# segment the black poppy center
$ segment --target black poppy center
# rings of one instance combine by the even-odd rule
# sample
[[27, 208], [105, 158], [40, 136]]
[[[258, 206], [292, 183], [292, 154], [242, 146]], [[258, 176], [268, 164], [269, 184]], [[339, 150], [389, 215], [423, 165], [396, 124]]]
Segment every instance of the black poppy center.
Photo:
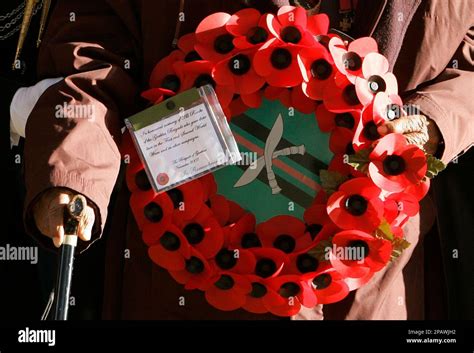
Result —
[[175, 188], [168, 191], [167, 192], [168, 195], [173, 203], [174, 207], [174, 209], [178, 209], [181, 205], [184, 200], [184, 196], [182, 191], [179, 189]]
[[321, 290], [325, 289], [331, 285], [332, 279], [331, 275], [327, 274], [322, 274], [314, 278], [312, 282], [315, 289], [317, 290]]
[[356, 249], [356, 254], [361, 255], [361, 258], [357, 259], [360, 260], [368, 256], [369, 252], [369, 247], [367, 243], [365, 241], [361, 240], [353, 240], [348, 243], [348, 247], [350, 247]]
[[247, 33], [247, 39], [250, 43], [255, 45], [256, 44], [264, 43], [268, 38], [268, 32], [263, 28], [258, 26], [253, 28]]
[[343, 62], [346, 69], [350, 71], [355, 71], [359, 70], [362, 66], [362, 61], [361, 57], [357, 54], [353, 52], [348, 52], [343, 55]]
[[306, 231], [309, 232], [309, 233], [311, 237], [313, 241], [318, 234], [319, 234], [323, 227], [322, 225], [318, 224], [312, 224], [307, 226]]
[[281, 32], [281, 37], [284, 42], [290, 43], [297, 44], [301, 41], [302, 37], [301, 33], [299, 29], [293, 26], [286, 26]]
[[230, 71], [234, 74], [238, 76], [244, 75], [245, 74], [249, 71], [251, 66], [251, 62], [248, 56], [243, 54], [238, 54], [231, 59], [229, 60], [228, 65]]
[[277, 48], [272, 52], [270, 60], [272, 65], [275, 69], [282, 70], [287, 68], [291, 65], [292, 61], [292, 56], [288, 49], [282, 48]]
[[297, 283], [291, 282], [287, 282], [282, 285], [279, 290], [279, 293], [282, 297], [287, 298], [293, 297], [297, 295], [300, 291], [300, 287]]
[[348, 113], [340, 113], [342, 114], [337, 114], [335, 117], [335, 122], [336, 126], [341, 127], [347, 128], [348, 129], [352, 129], [355, 125], [355, 120], [352, 114]]
[[355, 150], [354, 150], [352, 142], [350, 142], [346, 145], [345, 154], [347, 155], [351, 155], [355, 154]]
[[213, 78], [208, 74], [200, 74], [196, 79], [193, 86], [198, 88], [209, 84], [210, 85], [215, 88], [216, 84]]
[[161, 206], [154, 202], [151, 202], [145, 206], [144, 210], [144, 214], [147, 219], [151, 222], [156, 223], [161, 221], [164, 215]]
[[401, 108], [399, 105], [393, 104], [391, 104], [387, 106], [386, 111], [386, 118], [391, 121], [396, 119], [400, 117], [401, 115]]
[[349, 84], [351, 85], [348, 85], [344, 88], [342, 96], [344, 101], [350, 106], [360, 105], [360, 102], [356, 92], [355, 86], [353, 84]]
[[296, 263], [298, 270], [302, 273], [315, 272], [319, 264], [317, 259], [309, 254], [299, 254], [297, 258]]
[[214, 48], [217, 53], [222, 54], [227, 54], [233, 50], [234, 48], [233, 40], [233, 36], [229, 34], [224, 34], [217, 37], [214, 42]]
[[184, 227], [183, 232], [187, 239], [189, 243], [193, 245], [198, 244], [202, 241], [205, 235], [204, 228], [203, 230], [202, 226], [196, 223], [192, 223], [187, 225]]
[[324, 80], [328, 79], [331, 75], [333, 70], [331, 65], [324, 59], [318, 59], [312, 63], [310, 71], [312, 76], [320, 80]]
[[330, 37], [325, 35], [317, 35], [315, 38], [318, 43], [319, 43], [327, 49], [329, 48], [329, 45]]
[[242, 248], [246, 249], [250, 248], [261, 247], [261, 242], [256, 233], [247, 233], [242, 236], [241, 243]]
[[144, 169], [143, 169], [137, 173], [135, 177], [135, 183], [140, 190], [145, 191], [149, 190], [151, 189], [151, 185], [149, 181], [148, 177]]
[[370, 91], [374, 94], [375, 94], [379, 92], [384, 92], [386, 89], [386, 83], [384, 79], [380, 76], [376, 75], [372, 75], [368, 80], [368, 87]]
[[267, 288], [262, 284], [257, 282], [253, 282], [255, 283], [252, 283], [252, 291], [250, 292], [250, 296], [254, 298], [261, 298], [266, 295], [267, 291]]
[[354, 216], [360, 216], [364, 214], [366, 212], [368, 205], [367, 201], [363, 196], [359, 195], [352, 195], [347, 198], [345, 205], [346, 210], [351, 214]]
[[163, 80], [161, 86], [163, 88], [170, 90], [174, 92], [178, 92], [180, 88], [181, 83], [179, 77], [175, 75], [167, 75]]
[[194, 50], [187, 53], [184, 59], [185, 62], [191, 62], [195, 61], [202, 60], [201, 56], [197, 53], [198, 52]]
[[405, 171], [406, 167], [406, 165], [405, 160], [401, 157], [397, 155], [390, 155], [385, 158], [383, 164], [383, 168], [385, 173], [392, 176], [396, 176], [401, 174]]
[[373, 141], [377, 140], [381, 137], [379, 133], [378, 134], [377, 125], [372, 121], [371, 121], [365, 125], [362, 132], [364, 137], [371, 141]]
[[235, 256], [234, 251], [226, 249], [223, 249], [217, 254], [215, 259], [217, 264], [221, 269], [228, 270], [232, 268], [236, 265], [237, 261], [236, 257]]
[[164, 248], [169, 251], [175, 251], [179, 249], [181, 243], [179, 237], [175, 234], [170, 232], [166, 232], [161, 236], [160, 241], [160, 243], [163, 247]]
[[216, 287], [222, 290], [228, 290], [232, 289], [235, 283], [233, 278], [231, 276], [227, 275], [221, 275], [221, 276], [214, 284]]
[[276, 272], [277, 268], [277, 267], [274, 261], [270, 259], [266, 258], [261, 258], [263, 259], [258, 260], [256, 264], [255, 273], [259, 276], [263, 278], [267, 278], [271, 276]]
[[283, 235], [280, 235], [274, 240], [273, 245], [276, 248], [286, 253], [290, 253], [295, 249], [296, 243], [295, 239], [289, 235], [285, 234], [281, 234]]
[[192, 256], [191, 258], [185, 261], [186, 271], [193, 274], [199, 274], [203, 272], [205, 267], [203, 261], [200, 259], [196, 257]]

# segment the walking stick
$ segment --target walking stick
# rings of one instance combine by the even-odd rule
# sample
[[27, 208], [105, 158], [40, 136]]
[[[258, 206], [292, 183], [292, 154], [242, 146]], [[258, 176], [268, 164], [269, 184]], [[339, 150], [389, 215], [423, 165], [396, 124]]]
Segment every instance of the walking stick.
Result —
[[74, 253], [77, 242], [77, 235], [79, 223], [84, 215], [87, 202], [85, 198], [81, 195], [75, 195], [64, 211], [64, 225], [65, 237], [64, 242], [60, 249], [56, 284], [55, 295], [55, 303], [54, 320], [67, 320], [69, 304], [70, 291], [74, 258]]

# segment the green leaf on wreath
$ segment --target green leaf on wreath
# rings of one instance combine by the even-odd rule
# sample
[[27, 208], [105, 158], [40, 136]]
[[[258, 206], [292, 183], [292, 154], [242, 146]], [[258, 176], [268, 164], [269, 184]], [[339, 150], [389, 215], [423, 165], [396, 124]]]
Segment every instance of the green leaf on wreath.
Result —
[[383, 220], [383, 221], [378, 228], [376, 232], [376, 235], [381, 238], [391, 241], [392, 241], [396, 238], [391, 230], [391, 227], [389, 223], [385, 220]]
[[446, 166], [442, 161], [435, 157], [431, 155], [427, 155], [427, 167], [426, 177], [431, 179], [438, 175], [439, 172], [443, 171], [446, 167]]
[[321, 186], [328, 196], [338, 190], [339, 186], [349, 179], [347, 176], [345, 176], [338, 172], [325, 170], [320, 170], [319, 174], [321, 182]]
[[391, 256], [392, 260], [397, 258], [401, 255], [403, 251], [407, 249], [411, 244], [410, 242], [403, 238], [395, 238], [392, 243], [393, 249], [392, 247], [392, 252]]
[[370, 161], [369, 158], [370, 153], [372, 152], [371, 149], [362, 149], [352, 155], [348, 155], [348, 157], [347, 164], [351, 165], [355, 170], [365, 173], [367, 172], [367, 168]]

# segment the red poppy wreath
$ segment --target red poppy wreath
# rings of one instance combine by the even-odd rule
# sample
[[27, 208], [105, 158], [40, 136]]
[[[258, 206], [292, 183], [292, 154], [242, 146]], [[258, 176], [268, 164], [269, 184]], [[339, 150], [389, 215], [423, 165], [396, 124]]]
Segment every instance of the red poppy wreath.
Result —
[[[179, 39], [178, 48], [157, 64], [151, 75], [150, 88], [142, 95], [154, 104], [193, 87], [211, 83], [229, 120], [248, 109], [259, 107], [263, 99], [276, 100], [305, 114], [315, 114], [320, 130], [330, 134], [330, 144], [334, 157], [327, 170], [320, 171], [322, 189], [305, 212], [302, 220], [288, 215], [277, 216], [257, 225], [255, 215], [218, 193], [214, 176], [210, 174], [158, 195], [151, 187], [142, 163], [129, 138], [125, 139], [122, 152], [129, 160], [126, 176], [129, 189], [132, 193], [130, 204], [152, 261], [169, 271], [170, 275], [189, 290], [198, 289], [204, 291], [207, 302], [218, 309], [227, 311], [242, 308], [250, 312], [289, 316], [298, 313], [301, 308], [341, 301], [350, 291], [361, 287], [409, 246], [401, 227], [419, 212], [419, 201], [427, 194], [430, 179], [442, 168], [442, 163], [415, 146], [408, 144], [403, 135], [391, 134], [381, 137], [376, 130], [378, 126], [405, 113], [398, 92], [396, 78], [389, 70], [387, 59], [379, 53], [376, 42], [371, 38], [361, 38], [349, 43], [334, 34], [328, 34], [329, 21], [326, 15], [309, 15], [301, 8], [285, 6], [276, 14], [262, 14], [254, 9], [245, 9], [234, 14], [216, 13], [205, 18], [194, 32]], [[340, 249], [352, 250], [352, 256], [340, 256]]]

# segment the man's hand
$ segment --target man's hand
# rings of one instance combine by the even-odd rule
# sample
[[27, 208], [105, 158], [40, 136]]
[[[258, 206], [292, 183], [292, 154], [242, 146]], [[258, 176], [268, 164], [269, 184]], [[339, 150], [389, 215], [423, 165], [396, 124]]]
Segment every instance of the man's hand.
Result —
[[402, 134], [407, 138], [408, 143], [416, 145], [422, 149], [428, 154], [435, 155], [441, 140], [441, 134], [435, 122], [423, 115], [413, 115], [409, 116], [404, 116], [392, 121], [386, 123], [378, 128], [379, 134], [383, 136], [390, 133], [397, 133]]
[[[63, 220], [65, 207], [72, 199], [74, 195], [70, 190], [62, 188], [54, 188], [45, 192], [34, 206], [33, 209], [33, 214], [38, 230], [44, 235], [51, 238], [56, 247], [60, 247], [65, 239]], [[92, 229], [95, 221], [95, 216], [94, 211], [90, 206], [86, 206], [84, 216], [81, 220], [78, 227], [78, 234], [79, 238], [85, 241], [90, 241]]]

